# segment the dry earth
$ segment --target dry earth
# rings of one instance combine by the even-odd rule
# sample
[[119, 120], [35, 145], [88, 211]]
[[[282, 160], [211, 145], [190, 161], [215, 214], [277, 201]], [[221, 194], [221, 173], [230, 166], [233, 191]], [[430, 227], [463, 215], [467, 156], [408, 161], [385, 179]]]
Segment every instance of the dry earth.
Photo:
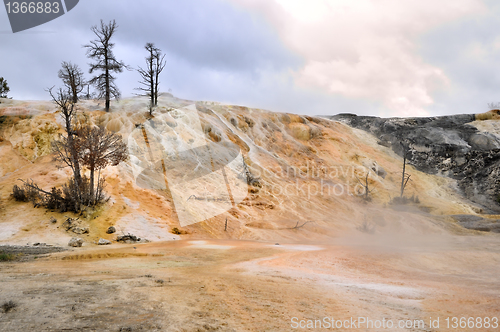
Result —
[[[0, 300], [12, 300], [19, 305], [13, 310], [0, 315], [0, 330], [7, 331], [292, 331], [292, 318], [309, 319], [367, 317], [373, 320], [425, 320], [425, 328], [393, 329], [385, 330], [432, 331], [446, 331], [428, 327], [429, 317], [441, 317], [441, 327], [445, 317], [494, 317], [500, 313], [500, 243], [497, 237], [488, 236], [434, 237], [382, 238], [375, 236], [364, 235], [355, 237], [339, 239], [331, 243], [293, 244], [219, 240], [215, 241], [182, 241], [86, 248], [53, 254], [49, 257], [22, 263], [0, 263]], [[384, 330], [359, 328], [355, 330]], [[480, 329], [485, 332], [498, 329]]]

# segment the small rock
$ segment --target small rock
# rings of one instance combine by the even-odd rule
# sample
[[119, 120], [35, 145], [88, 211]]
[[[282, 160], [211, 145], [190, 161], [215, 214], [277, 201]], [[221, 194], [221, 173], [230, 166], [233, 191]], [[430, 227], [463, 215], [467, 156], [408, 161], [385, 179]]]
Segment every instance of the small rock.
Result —
[[275, 243], [275, 245], [279, 246], [280, 244], [279, 243]]
[[120, 236], [117, 237], [116, 241], [118, 242], [131, 243], [135, 243], [140, 241], [140, 238], [137, 237], [129, 233], [129, 234], [124, 235]]
[[66, 221], [61, 225], [68, 231], [76, 226], [78, 222], [78, 218], [76, 219], [72, 219], [74, 218], [67, 217]]
[[73, 233], [78, 234], [88, 234], [89, 232], [89, 228], [87, 227], [75, 227], [71, 229]]
[[112, 244], [112, 242], [108, 240], [100, 238], [98, 242], [98, 245], [108, 245]]
[[55, 217], [51, 217], [49, 221], [52, 223], [57, 223], [57, 219]]
[[81, 247], [84, 241], [82, 240], [84, 239], [78, 238], [73, 238], [69, 241], [68, 246], [75, 247]]
[[106, 232], [108, 234], [112, 234], [116, 232], [116, 230], [114, 226], [112, 226], [108, 228]]
[[121, 327], [119, 331], [122, 332], [131, 332], [133, 331], [131, 327]]

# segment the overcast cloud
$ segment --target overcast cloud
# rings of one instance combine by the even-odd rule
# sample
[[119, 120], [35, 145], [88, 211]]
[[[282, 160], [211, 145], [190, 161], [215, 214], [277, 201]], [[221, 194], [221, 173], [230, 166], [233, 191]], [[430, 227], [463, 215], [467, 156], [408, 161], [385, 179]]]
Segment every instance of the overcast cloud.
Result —
[[[500, 8], [496, 1], [464, 0], [419, 1], [415, 0], [194, 0], [178, 1], [82, 0], [72, 11], [55, 20], [24, 32], [12, 34], [5, 10], [0, 10], [0, 75], [6, 78], [11, 88], [10, 96], [16, 99], [49, 99], [44, 88], [61, 84], [56, 75], [62, 61], [73, 61], [87, 72], [88, 62], [83, 45], [93, 38], [90, 27], [104, 21], [116, 20], [119, 26], [115, 40], [115, 55], [133, 68], [143, 64], [145, 53], [143, 47], [146, 42], [153, 42], [166, 53], [167, 66], [162, 77], [161, 89], [185, 99], [218, 101], [267, 109], [305, 114], [334, 114], [342, 112], [386, 116], [417, 116], [482, 112], [487, 110], [487, 103], [500, 101], [500, 31], [497, 27]], [[133, 95], [139, 76], [134, 70], [120, 74], [117, 82], [125, 97]]]

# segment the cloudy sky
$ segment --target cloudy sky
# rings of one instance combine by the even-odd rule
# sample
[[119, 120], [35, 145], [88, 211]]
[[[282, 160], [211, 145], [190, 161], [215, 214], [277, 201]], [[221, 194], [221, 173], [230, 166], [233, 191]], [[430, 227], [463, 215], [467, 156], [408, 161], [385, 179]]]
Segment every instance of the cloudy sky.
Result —
[[[12, 34], [5, 9], [0, 11], [0, 75], [7, 79], [11, 90], [10, 96], [16, 99], [48, 99], [45, 88], [61, 84], [57, 72], [62, 61], [72, 61], [88, 73], [88, 62], [82, 45], [94, 38], [90, 28], [102, 19], [107, 22], [115, 18], [119, 27], [115, 37], [115, 53], [118, 59], [135, 68], [144, 63], [146, 42], [153, 42], [166, 53], [167, 66], [161, 79], [161, 89], [182, 98], [194, 100], [209, 100], [303, 114], [335, 114], [343, 112], [383, 116], [418, 116], [482, 112], [488, 110], [488, 103], [500, 101], [500, 2], [493, 0], [198, 0], [149, 0], [145, 1], [117, 0], [82, 0], [72, 11], [57, 19], [35, 28]], [[136, 71], [120, 73], [117, 83], [124, 97], [133, 95], [139, 77]]]

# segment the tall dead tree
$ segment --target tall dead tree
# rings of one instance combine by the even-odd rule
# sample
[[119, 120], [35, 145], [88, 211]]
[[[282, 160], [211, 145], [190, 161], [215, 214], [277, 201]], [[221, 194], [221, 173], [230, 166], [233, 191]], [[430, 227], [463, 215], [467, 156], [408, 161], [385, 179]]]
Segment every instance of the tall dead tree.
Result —
[[150, 115], [152, 115], [153, 110], [155, 106], [157, 106], [158, 101], [159, 87], [159, 76], [163, 70], [166, 64], [164, 58], [166, 57], [162, 53], [160, 49], [156, 48], [153, 43], [147, 43], [144, 48], [148, 51], [148, 55], [145, 59], [146, 63], [146, 67], [144, 69], [140, 67], [137, 70], [141, 76], [142, 80], [138, 82], [143, 86], [136, 89], [146, 92], [146, 94], [150, 99]]
[[77, 103], [79, 98], [79, 94], [83, 91], [83, 89], [86, 84], [83, 74], [81, 70], [77, 65], [70, 62], [66, 62], [64, 61], [61, 68], [58, 73], [58, 77], [62, 80], [64, 84], [70, 92], [72, 97], [72, 102]]
[[[60, 140], [53, 142], [52, 148], [56, 154], [55, 160], [56, 160], [68, 166], [72, 169], [76, 192], [75, 194], [77, 205], [81, 204], [81, 194], [80, 190], [82, 181], [81, 176], [81, 172], [79, 150], [79, 143], [76, 137], [76, 132], [74, 128], [74, 123], [77, 111], [71, 95], [59, 89], [54, 95], [52, 86], [48, 91], [53, 101], [59, 108], [63, 119], [66, 133], [66, 137], [62, 136]], [[78, 211], [80, 207], [76, 206], [74, 211]]]
[[90, 42], [91, 43], [83, 46], [87, 48], [87, 56], [91, 59], [96, 61], [95, 63], [91, 63], [89, 71], [91, 74], [95, 71], [101, 71], [102, 73], [92, 78], [89, 82], [94, 85], [99, 93], [98, 98], [105, 98], [105, 108], [108, 113], [110, 106], [110, 101], [111, 97], [118, 99], [120, 96], [120, 92], [115, 83], [116, 77], [111, 74], [122, 72], [124, 68], [128, 68], [123, 62], [117, 60], [113, 52], [114, 43], [110, 41], [118, 27], [114, 19], [109, 24], [105, 24], [101, 19], [100, 27], [94, 26], [91, 28], [92, 32], [96, 35], [97, 39]]
[[155, 54], [155, 87], [154, 91], [155, 101], [155, 106], [157, 106], [158, 102], [159, 89], [159, 85], [160, 81], [159, 80], [159, 76], [163, 70], [166, 64], [165, 59], [164, 61], [165, 55], [162, 55], [161, 51], [158, 48]]
[[401, 142], [401, 145], [403, 149], [403, 162], [402, 175], [400, 193], [400, 197], [402, 198], [407, 184], [410, 179], [411, 175], [406, 173], [406, 163], [408, 155], [410, 151], [409, 144], [405, 142]]
[[90, 171], [90, 186], [89, 205], [94, 205], [99, 194], [101, 180], [99, 174], [98, 178], [97, 193], [94, 185], [95, 175], [95, 171], [99, 171], [110, 165], [115, 166], [128, 159], [128, 152], [126, 144], [122, 141], [122, 137], [118, 134], [109, 132], [104, 128], [102, 128], [86, 124], [78, 128], [77, 132], [80, 139], [79, 147], [81, 152], [81, 159], [82, 165], [86, 166]]

